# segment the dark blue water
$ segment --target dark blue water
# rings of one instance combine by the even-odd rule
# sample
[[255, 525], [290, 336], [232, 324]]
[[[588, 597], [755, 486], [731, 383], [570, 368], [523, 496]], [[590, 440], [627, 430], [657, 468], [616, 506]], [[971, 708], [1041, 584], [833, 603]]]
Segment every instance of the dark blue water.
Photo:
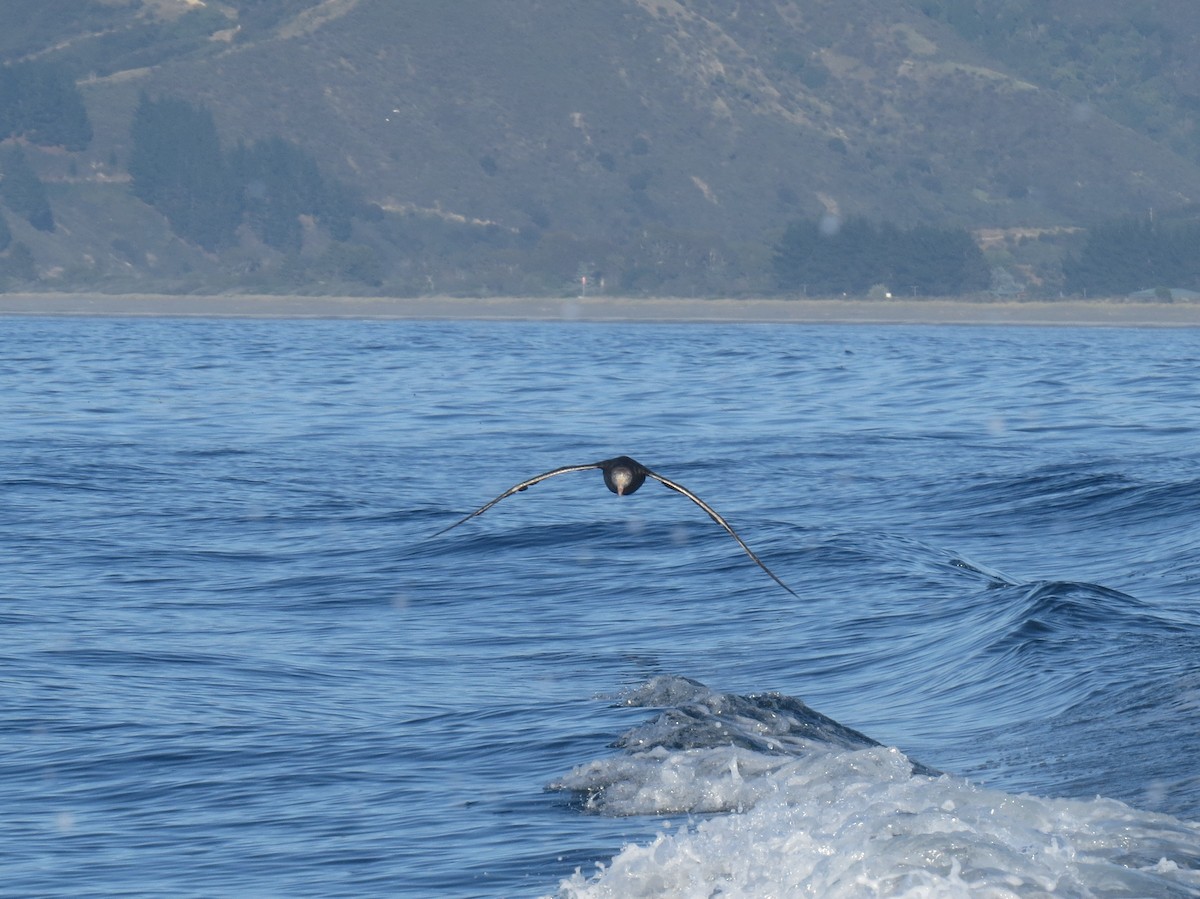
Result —
[[[1200, 894], [1200, 372], [1200, 332], [1191, 330], [0, 319], [0, 893], [7, 895], [575, 896], [1000, 895], [1192, 896]], [[716, 508], [802, 599], [783, 592], [697, 506], [651, 482], [626, 499], [607, 493], [597, 471], [553, 477], [433, 541], [426, 537], [534, 473], [624, 453], [689, 487]]]

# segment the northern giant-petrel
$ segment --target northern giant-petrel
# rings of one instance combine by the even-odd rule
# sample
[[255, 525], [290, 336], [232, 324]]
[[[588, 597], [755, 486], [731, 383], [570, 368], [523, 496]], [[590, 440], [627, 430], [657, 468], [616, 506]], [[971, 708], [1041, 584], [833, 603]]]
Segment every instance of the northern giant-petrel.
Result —
[[628, 456], [619, 456], [614, 458], [593, 463], [565, 466], [548, 471], [516, 484], [494, 499], [432, 536], [438, 536], [483, 513], [504, 499], [553, 476], [578, 471], [597, 469], [602, 470], [605, 483], [610, 491], [620, 496], [629, 495], [637, 491], [648, 477], [685, 496], [702, 509], [733, 538], [758, 566], [782, 587], [794, 596], [799, 596], [765, 565], [722, 516], [705, 502], [685, 487], [658, 474]]

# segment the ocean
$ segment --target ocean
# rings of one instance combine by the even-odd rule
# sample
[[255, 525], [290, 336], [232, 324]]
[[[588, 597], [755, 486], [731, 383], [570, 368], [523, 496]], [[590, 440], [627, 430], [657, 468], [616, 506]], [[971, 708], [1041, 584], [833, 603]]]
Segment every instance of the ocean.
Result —
[[[525, 323], [27, 317], [0, 319], [0, 894], [5, 896], [788, 897], [1195, 897], [1200, 882], [1200, 329]], [[777, 586], [698, 505], [650, 480], [632, 497], [611, 495], [597, 470], [550, 477], [435, 538], [437, 532], [533, 474], [625, 454], [684, 486], [713, 507], [798, 597]]]

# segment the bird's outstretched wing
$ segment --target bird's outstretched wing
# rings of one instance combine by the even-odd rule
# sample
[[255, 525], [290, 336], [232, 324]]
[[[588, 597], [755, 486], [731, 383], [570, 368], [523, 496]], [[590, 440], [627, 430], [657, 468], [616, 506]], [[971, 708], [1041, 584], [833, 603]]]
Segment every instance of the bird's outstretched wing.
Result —
[[686, 488], [642, 466], [647, 475], [667, 487], [685, 496], [702, 509], [734, 539], [756, 564], [778, 584], [794, 596], [800, 596], [767, 567], [762, 561], [741, 538], [722, 516], [696, 495]]
[[445, 533], [472, 518], [480, 515], [507, 497], [524, 490], [544, 480], [557, 475], [578, 471], [601, 468], [604, 463], [592, 463], [588, 464], [565, 466], [548, 471], [516, 484], [494, 499], [445, 528], [431, 535], [431, 539]]

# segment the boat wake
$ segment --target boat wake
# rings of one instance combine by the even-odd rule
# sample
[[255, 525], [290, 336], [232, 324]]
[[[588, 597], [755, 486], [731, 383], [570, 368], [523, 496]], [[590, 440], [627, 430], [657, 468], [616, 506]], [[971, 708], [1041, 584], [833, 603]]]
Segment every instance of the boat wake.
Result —
[[710, 896], [943, 896], [1200, 897], [1200, 826], [1103, 798], [1083, 800], [1014, 795], [933, 770], [785, 696], [720, 694], [691, 679], [661, 675], [622, 697], [625, 707], [658, 709], [655, 717], [629, 730], [614, 745], [621, 753], [582, 764], [547, 787], [573, 795], [588, 812], [616, 816], [674, 816], [648, 845], [630, 845], [591, 874], [578, 870], [559, 885], [563, 897]]

